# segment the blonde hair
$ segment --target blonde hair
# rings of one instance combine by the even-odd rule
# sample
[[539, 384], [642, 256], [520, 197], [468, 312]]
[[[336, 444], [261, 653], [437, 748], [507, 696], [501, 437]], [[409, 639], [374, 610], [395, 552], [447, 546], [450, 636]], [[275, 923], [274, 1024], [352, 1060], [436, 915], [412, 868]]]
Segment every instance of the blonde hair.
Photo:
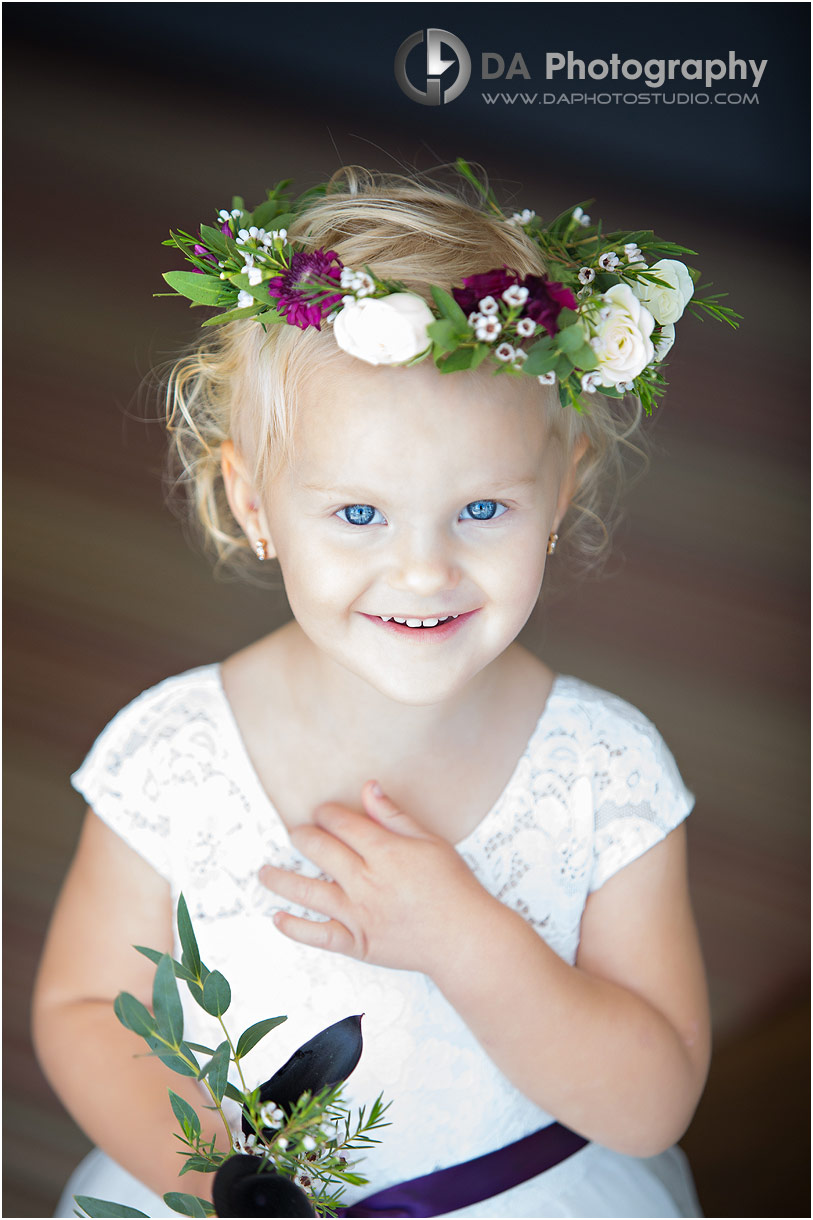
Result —
[[[299, 392], [309, 369], [341, 355], [327, 325], [321, 332], [274, 324], [265, 331], [252, 319], [206, 329], [203, 338], [173, 366], [167, 385], [167, 425], [173, 441], [176, 483], [185, 487], [198, 525], [223, 566], [257, 569], [248, 543], [229, 508], [221, 474], [222, 445], [232, 440], [259, 494], [290, 451]], [[521, 228], [425, 178], [380, 175], [351, 166], [333, 176], [324, 197], [315, 199], [289, 227], [289, 236], [309, 247], [336, 251], [342, 263], [357, 269], [369, 264], [381, 279], [402, 281], [408, 289], [428, 299], [430, 283], [449, 289], [467, 276], [505, 265], [522, 275], [545, 273], [540, 251]], [[640, 421], [640, 404], [634, 399], [610, 400], [591, 394], [589, 410], [561, 409], [555, 390], [540, 387], [540, 408], [548, 413], [549, 425], [568, 453], [583, 435], [589, 444], [579, 464], [575, 496], [559, 534], [575, 567], [585, 570], [596, 566], [606, 552], [625, 474], [624, 451], [641, 452], [630, 441]]]

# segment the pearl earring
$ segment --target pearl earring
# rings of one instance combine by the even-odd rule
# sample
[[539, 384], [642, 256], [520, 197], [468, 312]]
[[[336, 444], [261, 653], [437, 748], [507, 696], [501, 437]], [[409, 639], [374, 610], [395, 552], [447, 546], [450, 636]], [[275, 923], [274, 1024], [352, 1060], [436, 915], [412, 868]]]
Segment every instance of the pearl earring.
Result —
[[259, 561], [262, 562], [268, 559], [268, 548], [267, 539], [259, 538], [255, 545], [255, 552]]

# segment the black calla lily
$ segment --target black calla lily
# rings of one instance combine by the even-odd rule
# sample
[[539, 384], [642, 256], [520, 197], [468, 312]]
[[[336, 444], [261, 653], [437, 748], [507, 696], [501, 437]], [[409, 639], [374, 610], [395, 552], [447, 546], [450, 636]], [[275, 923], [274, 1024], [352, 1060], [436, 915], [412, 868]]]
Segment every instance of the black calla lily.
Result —
[[217, 1217], [312, 1217], [316, 1214], [303, 1190], [292, 1181], [267, 1168], [260, 1171], [261, 1159], [250, 1155], [235, 1155], [225, 1160], [215, 1173], [213, 1188], [213, 1201]]

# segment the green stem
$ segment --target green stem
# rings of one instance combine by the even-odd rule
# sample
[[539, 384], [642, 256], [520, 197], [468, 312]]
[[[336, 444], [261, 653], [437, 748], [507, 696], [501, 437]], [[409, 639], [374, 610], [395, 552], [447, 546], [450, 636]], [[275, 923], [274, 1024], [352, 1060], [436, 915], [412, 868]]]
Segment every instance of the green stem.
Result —
[[248, 1092], [246, 1082], [242, 1072], [239, 1057], [237, 1056], [235, 1047], [226, 1028], [221, 1016], [217, 1016], [220, 1024], [229, 1047], [232, 1060], [236, 1066], [240, 1079], [244, 1093]]

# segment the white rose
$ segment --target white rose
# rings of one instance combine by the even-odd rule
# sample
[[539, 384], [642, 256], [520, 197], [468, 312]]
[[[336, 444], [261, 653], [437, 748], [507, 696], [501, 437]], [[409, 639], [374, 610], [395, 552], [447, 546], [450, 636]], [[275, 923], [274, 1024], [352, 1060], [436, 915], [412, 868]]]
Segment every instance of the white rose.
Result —
[[381, 298], [366, 298], [346, 304], [335, 318], [334, 333], [338, 346], [349, 354], [371, 364], [397, 365], [407, 362], [426, 351], [430, 344], [427, 328], [435, 319], [427, 304], [419, 297], [411, 293], [395, 293]]
[[673, 324], [680, 319], [688, 302], [693, 297], [694, 285], [688, 270], [684, 263], [677, 260], [663, 259], [653, 265], [648, 269], [670, 286], [664, 287], [645, 281], [637, 281], [633, 289], [636, 296], [654, 317], [656, 321], [662, 324]]
[[633, 381], [654, 358], [654, 349], [650, 338], [654, 325], [654, 318], [635, 296], [628, 285], [616, 284], [601, 296], [604, 307], [600, 310], [595, 347], [598, 369], [603, 386], [614, 386], [619, 382]]

